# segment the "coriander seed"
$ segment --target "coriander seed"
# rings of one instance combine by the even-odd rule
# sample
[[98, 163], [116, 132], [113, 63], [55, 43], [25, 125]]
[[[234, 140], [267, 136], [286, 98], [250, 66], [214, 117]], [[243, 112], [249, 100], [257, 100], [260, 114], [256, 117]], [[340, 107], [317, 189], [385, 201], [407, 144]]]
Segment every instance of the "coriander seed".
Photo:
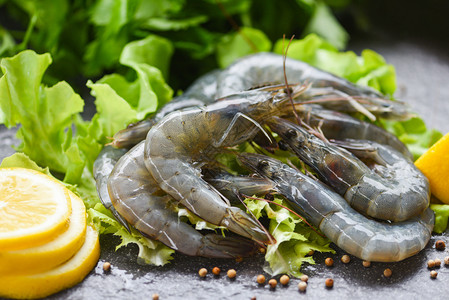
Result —
[[105, 272], [109, 272], [111, 268], [111, 264], [108, 262], [104, 262], [103, 267], [103, 271]]
[[300, 292], [305, 292], [307, 288], [307, 283], [304, 281], [302, 281], [298, 283], [298, 288]]
[[430, 273], [430, 277], [433, 279], [435, 279], [437, 277], [438, 273], [436, 271], [432, 270]]
[[273, 278], [269, 280], [268, 283], [270, 286], [270, 288], [275, 289], [277, 285], [277, 280]]
[[300, 278], [301, 281], [306, 282], [307, 282], [309, 278], [308, 275], [303, 274]]
[[261, 274], [257, 276], [256, 280], [258, 284], [264, 284], [266, 280], [265, 276]]
[[205, 268], [200, 268], [198, 272], [199, 276], [203, 278], [204, 277], [207, 275], [207, 269]]
[[435, 242], [435, 246], [436, 250], [442, 251], [444, 250], [446, 246], [444, 241], [442, 240], [438, 240]]
[[227, 276], [231, 279], [235, 278], [236, 276], [236, 271], [233, 269], [229, 269], [227, 272]]
[[435, 261], [433, 260], [429, 260], [427, 263], [427, 267], [430, 268], [434, 268], [435, 266]]
[[385, 277], [389, 278], [390, 277], [392, 276], [392, 270], [388, 268], [386, 269], [385, 269], [383, 273]]
[[285, 286], [286, 285], [288, 284], [290, 279], [289, 276], [285, 275], [282, 275], [280, 278], [280, 283]]
[[328, 278], [325, 280], [325, 284], [326, 288], [332, 288], [334, 284], [334, 280], [332, 278]]
[[349, 263], [350, 262], [350, 258], [349, 255], [344, 255], [341, 257], [341, 261], [345, 264]]
[[362, 264], [365, 268], [367, 268], [371, 266], [371, 262], [369, 261], [363, 261]]
[[325, 262], [326, 266], [331, 267], [333, 266], [334, 262], [332, 258], [329, 257], [325, 259]]
[[440, 267], [441, 263], [441, 260], [437, 258], [435, 260], [434, 258], [435, 267]]
[[216, 267], [215, 266], [212, 270], [212, 273], [217, 276], [219, 275], [221, 271], [220, 268]]

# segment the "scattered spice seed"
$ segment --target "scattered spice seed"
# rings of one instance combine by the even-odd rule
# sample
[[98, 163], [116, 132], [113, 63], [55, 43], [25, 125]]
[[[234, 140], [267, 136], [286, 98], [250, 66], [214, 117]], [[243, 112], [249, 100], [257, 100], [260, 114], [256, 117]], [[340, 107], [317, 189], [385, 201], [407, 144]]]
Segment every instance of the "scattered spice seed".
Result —
[[243, 261], [243, 257], [238, 257], [234, 260], [237, 262], [242, 262]]
[[444, 259], [444, 263], [447, 267], [449, 264], [449, 256], [446, 256]]
[[392, 272], [391, 269], [387, 268], [388, 269], [385, 269], [383, 273], [385, 277], [389, 278], [390, 277], [392, 276]]
[[152, 295], [152, 299], [155, 300], [159, 300], [159, 295], [156, 293]]
[[307, 283], [304, 281], [302, 281], [298, 283], [298, 288], [300, 292], [302, 292], [306, 291], [307, 287]]
[[434, 258], [435, 267], [440, 267], [441, 263], [441, 260], [437, 258], [435, 260]]
[[363, 260], [362, 265], [367, 268], [371, 266], [371, 262], [369, 261], [364, 261]]
[[349, 255], [344, 255], [341, 257], [341, 261], [345, 264], [349, 263], [350, 262], [350, 258]]
[[254, 296], [250, 299], [252, 300], [256, 300], [256, 297]]
[[229, 269], [227, 272], [227, 276], [231, 279], [235, 278], [236, 276], [236, 271], [233, 269]]
[[259, 253], [264, 254], [265, 254], [266, 250], [267, 249], [262, 247], [260, 248], [259, 249]]
[[258, 275], [256, 280], [258, 284], [264, 284], [266, 280], [266, 279], [264, 275], [260, 274], [261, 275]]
[[312, 256], [314, 254], [314, 250], [310, 250], [307, 255]]
[[303, 274], [300, 278], [301, 281], [306, 282], [307, 282], [309, 278], [308, 275]]
[[333, 266], [334, 262], [332, 258], [329, 257], [325, 259], [325, 262], [326, 266], [331, 267]]
[[269, 280], [268, 283], [272, 289], [275, 289], [277, 285], [277, 280], [273, 278]]
[[207, 274], [207, 269], [205, 268], [201, 268], [198, 273], [200, 277], [205, 277]]
[[427, 263], [428, 268], [430, 268], [430, 269], [435, 267], [435, 261], [433, 260], [429, 260]]
[[436, 251], [437, 250], [442, 251], [444, 250], [446, 246], [444, 241], [442, 240], [437, 240], [435, 244]]
[[104, 272], [109, 272], [111, 268], [111, 264], [109, 262], [105, 262], [103, 265], [103, 268]]
[[331, 278], [327, 278], [325, 281], [325, 286], [328, 288], [332, 288], [334, 283], [334, 280]]
[[216, 267], [215, 266], [212, 270], [212, 273], [217, 276], [220, 274], [221, 270], [220, 268]]
[[290, 279], [289, 276], [285, 275], [282, 275], [280, 278], [280, 283], [285, 286], [286, 285], [288, 284]]
[[438, 273], [436, 271], [432, 270], [430, 273], [430, 277], [433, 279], [435, 279], [437, 277]]

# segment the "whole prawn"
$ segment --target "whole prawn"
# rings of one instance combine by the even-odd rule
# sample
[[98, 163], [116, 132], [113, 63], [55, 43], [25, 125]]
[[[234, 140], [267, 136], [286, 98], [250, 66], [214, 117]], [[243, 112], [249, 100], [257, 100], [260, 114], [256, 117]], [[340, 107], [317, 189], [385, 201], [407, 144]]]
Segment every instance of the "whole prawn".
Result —
[[377, 168], [372, 170], [359, 159], [350, 153], [311, 134], [299, 125], [277, 117], [273, 117], [266, 122], [270, 128], [277, 133], [293, 152], [305, 163], [318, 173], [319, 178], [330, 186], [347, 200], [350, 205], [358, 211], [375, 218], [394, 221], [394, 222], [406, 220], [419, 214], [428, 207], [430, 199], [430, 193], [428, 180], [414, 165], [412, 161], [391, 148], [383, 147], [378, 147], [376, 153], [384, 163], [383, 169]]
[[284, 83], [284, 77], [293, 82], [310, 83], [309, 88], [300, 95], [298, 105], [302, 105], [302, 102], [318, 102], [330, 109], [351, 112], [358, 111], [368, 116], [371, 120], [375, 120], [375, 115], [390, 119], [404, 120], [413, 116], [408, 106], [402, 102], [389, 100], [373, 89], [356, 85], [340, 77], [314, 67], [304, 62], [290, 58], [286, 58], [284, 71], [283, 64], [283, 56], [272, 53], [258, 53], [239, 59], [219, 74], [216, 95], [221, 97], [266, 84]]
[[314, 180], [300, 172], [275, 159], [258, 154], [242, 153], [237, 157], [244, 165], [261, 175], [274, 181], [276, 190], [286, 198], [289, 204], [315, 226], [319, 228], [332, 242], [345, 251], [363, 260], [379, 262], [396, 262], [416, 254], [424, 248], [430, 239], [434, 223], [434, 215], [429, 207], [418, 216], [406, 221], [394, 223], [379, 222], [365, 217], [351, 208], [343, 198], [321, 182]]
[[[240, 209], [228, 205], [229, 201], [219, 192], [201, 178], [201, 168], [203, 163], [214, 157], [217, 152], [223, 148], [237, 145], [254, 137], [261, 127], [258, 123], [277, 112], [288, 99], [283, 86], [266, 87], [229, 96], [205, 107], [173, 112], [165, 117], [148, 132], [145, 145], [145, 165], [161, 188], [191, 211], [211, 223], [224, 226], [241, 235], [265, 243], [272, 243], [272, 239], [262, 226]], [[295, 93], [301, 93], [303, 87], [295, 86]]]
[[[144, 142], [140, 142], [120, 158], [109, 176], [107, 184], [109, 198], [115, 209], [127, 222], [146, 236], [159, 241], [171, 248], [187, 255], [220, 258], [232, 258], [248, 256], [256, 252], [258, 245], [253, 241], [239, 237], [226, 237], [216, 234], [209, 234], [203, 235], [185, 222], [180, 221], [174, 210], [170, 209], [170, 203], [174, 200], [160, 189], [145, 167], [143, 155], [144, 149]], [[117, 150], [109, 148], [109, 152]]]

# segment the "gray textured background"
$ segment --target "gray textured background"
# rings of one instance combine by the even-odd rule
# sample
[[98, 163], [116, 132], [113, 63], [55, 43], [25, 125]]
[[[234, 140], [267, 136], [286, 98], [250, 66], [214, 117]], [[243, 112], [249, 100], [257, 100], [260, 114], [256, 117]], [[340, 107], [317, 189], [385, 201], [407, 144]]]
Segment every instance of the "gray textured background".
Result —
[[[255, 257], [239, 262], [191, 257], [176, 254], [172, 263], [163, 267], [141, 266], [136, 263], [137, 248], [132, 246], [115, 251], [118, 240], [111, 236], [101, 236], [101, 257], [97, 266], [83, 282], [75, 287], [52, 296], [49, 299], [150, 299], [154, 293], [158, 293], [161, 299], [249, 299], [253, 297], [260, 299], [285, 299], [296, 298], [319, 299], [326, 297], [333, 299], [345, 298], [350, 299], [362, 298], [375, 299], [447, 299], [449, 294], [449, 268], [443, 265], [437, 270], [439, 274], [437, 279], [431, 280], [426, 265], [427, 259], [442, 258], [449, 255], [449, 251], [438, 251], [433, 248], [435, 240], [442, 239], [449, 243], [448, 232], [440, 236], [434, 236], [425, 250], [413, 257], [397, 263], [373, 263], [370, 268], [364, 268], [359, 259], [353, 257], [349, 265], [342, 264], [339, 259], [343, 253], [336, 248], [338, 254], [330, 256], [335, 259], [335, 266], [331, 268], [324, 266], [324, 255], [315, 254], [317, 265], [305, 265], [301, 270], [310, 277], [307, 293], [299, 293], [297, 287], [298, 280], [294, 278], [286, 288], [279, 286], [274, 290], [256, 284], [255, 279], [258, 274], [263, 273], [262, 268], [264, 261], [262, 256]], [[396, 67], [398, 83], [397, 98], [408, 102], [425, 121], [428, 127], [438, 129], [444, 133], [449, 132], [449, 81], [448, 22], [439, 19], [443, 13], [437, 10], [429, 12], [413, 2], [408, 6], [408, 10], [403, 10], [404, 1], [400, 1], [396, 4], [390, 4], [386, 1], [376, 2], [369, 14], [375, 29], [370, 34], [364, 33], [355, 34], [348, 47], [358, 53], [361, 49], [370, 48], [382, 54], [388, 62]], [[197, 274], [198, 268], [205, 267], [211, 270], [215, 265], [225, 271], [231, 267], [237, 270], [237, 278], [230, 281], [224, 274], [215, 278], [210, 272], [205, 279], [200, 279]], [[1, 127], [0, 132], [0, 159], [14, 152], [9, 145], [17, 143], [13, 137], [15, 131], [8, 131]], [[324, 279], [331, 276], [335, 281], [333, 289], [325, 289]], [[106, 260], [112, 264], [111, 272], [106, 274], [102, 271], [102, 265]], [[392, 278], [386, 278], [381, 274], [386, 267], [393, 269]], [[383, 15], [383, 5], [389, 5], [390, 15]], [[422, 29], [424, 22], [434, 22], [425, 25], [428, 31]], [[442, 3], [437, 1], [429, 1], [434, 4]]]

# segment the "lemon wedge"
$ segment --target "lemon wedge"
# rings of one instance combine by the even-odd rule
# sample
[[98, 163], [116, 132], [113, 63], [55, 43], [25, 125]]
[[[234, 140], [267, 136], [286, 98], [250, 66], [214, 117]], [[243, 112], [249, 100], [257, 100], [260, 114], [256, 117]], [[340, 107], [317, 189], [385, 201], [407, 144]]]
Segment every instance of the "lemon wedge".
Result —
[[82, 246], [85, 238], [86, 226], [86, 210], [83, 201], [73, 193], [68, 190], [71, 202], [72, 213], [69, 219], [69, 225], [68, 229], [57, 237], [46, 244], [21, 250], [9, 251], [0, 251], [0, 274], [26, 274], [42, 272], [52, 269], [71, 258]]
[[95, 266], [99, 258], [100, 252], [99, 238], [97, 231], [90, 226], [87, 226], [85, 240], [83, 245], [77, 253], [69, 260], [63, 264], [49, 271], [41, 273], [25, 275], [0, 275], [0, 297], [14, 298], [19, 299], [33, 299], [45, 297], [65, 289], [73, 286], [82, 281]]
[[0, 171], [0, 251], [23, 249], [40, 245], [48, 242], [64, 231], [68, 228], [68, 220], [71, 213], [70, 198], [67, 193], [67, 189], [57, 181], [42, 173], [33, 170], [20, 168], [2, 168]]
[[423, 173], [428, 178], [430, 185], [431, 193], [440, 200], [445, 203], [449, 204], [449, 179], [448, 181], [449, 173], [449, 133], [444, 136], [433, 145], [422, 155], [416, 160], [415, 164]]

